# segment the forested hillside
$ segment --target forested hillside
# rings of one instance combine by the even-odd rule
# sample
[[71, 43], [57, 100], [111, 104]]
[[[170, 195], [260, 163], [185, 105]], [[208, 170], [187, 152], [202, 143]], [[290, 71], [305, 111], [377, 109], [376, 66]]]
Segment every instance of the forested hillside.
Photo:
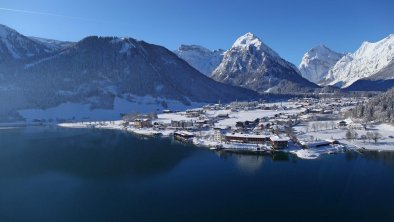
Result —
[[361, 118], [367, 121], [375, 121], [389, 123], [394, 123], [394, 87], [387, 92], [377, 96], [366, 103], [358, 106], [351, 111], [352, 116], [356, 118]]

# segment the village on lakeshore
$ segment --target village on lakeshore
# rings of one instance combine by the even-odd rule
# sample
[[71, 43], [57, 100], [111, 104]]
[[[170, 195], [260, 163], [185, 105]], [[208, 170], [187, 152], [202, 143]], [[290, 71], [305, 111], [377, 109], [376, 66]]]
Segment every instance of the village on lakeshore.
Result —
[[347, 111], [368, 99], [360, 97], [354, 98], [303, 98], [291, 99], [285, 102], [268, 103], [263, 101], [243, 102], [233, 102], [229, 104], [211, 104], [198, 108], [189, 109], [185, 111], [171, 110], [163, 110], [160, 114], [154, 113], [137, 113], [123, 114], [121, 121], [77, 122], [62, 123], [58, 126], [73, 128], [95, 128], [124, 130], [136, 134], [145, 136], [168, 137], [181, 142], [194, 144], [199, 146], [221, 151], [243, 153], [269, 154], [273, 152], [288, 152], [305, 159], [315, 159], [324, 154], [333, 154], [350, 150], [362, 151], [367, 150], [393, 150], [394, 144], [394, 127], [387, 124], [376, 124], [350, 118], [346, 116]]

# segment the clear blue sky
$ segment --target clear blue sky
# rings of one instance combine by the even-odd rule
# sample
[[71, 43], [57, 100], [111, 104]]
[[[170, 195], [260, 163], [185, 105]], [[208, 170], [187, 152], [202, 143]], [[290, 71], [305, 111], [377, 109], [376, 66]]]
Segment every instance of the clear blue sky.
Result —
[[[177, 48], [181, 44], [198, 44], [213, 49], [219, 48], [228, 49], [237, 37], [247, 32], [253, 32], [283, 57], [288, 60], [298, 65], [303, 54], [309, 49], [318, 44], [324, 44], [336, 51], [343, 52], [353, 51], [359, 47], [364, 40], [371, 41], [377, 41], [394, 32], [394, 0], [388, 0], [285, 0], [252, 0], [248, 1], [226, 0], [114, 0], [69, 0], [65, 1], [43, 0], [1, 0], [0, 5], [0, 22], [17, 30], [23, 34], [27, 35], [64, 40], [76, 41], [90, 35], [133, 37], [152, 43], [162, 45], [172, 50]], [[6, 9], [24, 10], [28, 12], [4, 10]]]

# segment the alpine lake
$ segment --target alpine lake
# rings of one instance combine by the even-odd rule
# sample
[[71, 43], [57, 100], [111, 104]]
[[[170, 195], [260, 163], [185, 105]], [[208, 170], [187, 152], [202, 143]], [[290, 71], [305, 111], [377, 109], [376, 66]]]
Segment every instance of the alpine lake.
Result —
[[348, 152], [339, 154], [322, 156], [315, 160], [302, 160], [291, 154], [278, 152], [273, 155], [251, 155], [226, 153], [174, 142], [169, 139], [138, 137], [129, 133], [115, 130], [81, 129], [68, 129], [56, 127], [26, 127], [22, 128], [0, 128], [0, 222], [18, 221], [208, 221], [394, 221], [394, 152]]

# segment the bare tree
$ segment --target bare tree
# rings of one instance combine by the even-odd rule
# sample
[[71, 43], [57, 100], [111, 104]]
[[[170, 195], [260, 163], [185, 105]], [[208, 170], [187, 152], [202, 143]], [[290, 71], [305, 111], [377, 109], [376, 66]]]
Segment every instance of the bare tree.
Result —
[[286, 135], [293, 140], [296, 138], [295, 135], [295, 133], [293, 127], [287, 127], [285, 130]]
[[315, 122], [316, 128], [317, 130], [315, 131], [319, 131], [321, 128], [321, 124], [322, 123], [318, 122], [316, 124]]
[[312, 126], [311, 126], [314, 132], [315, 131], [316, 132], [318, 128], [317, 124], [316, 123], [312, 123]]
[[329, 123], [328, 122], [324, 122], [325, 131], [326, 129], [327, 131], [329, 127]]
[[369, 142], [373, 139], [373, 133], [371, 132], [367, 132], [366, 135]]
[[352, 130], [352, 136], [353, 140], [357, 139], [358, 135], [358, 133], [354, 130]]
[[345, 136], [348, 141], [350, 141], [352, 138], [352, 132], [348, 129], [346, 132]]
[[358, 133], [354, 130], [350, 130], [349, 128], [346, 132], [345, 136], [347, 140], [352, 140], [357, 139], [358, 135]]
[[335, 129], [336, 125], [334, 121], [331, 121], [330, 123], [331, 129]]
[[376, 144], [378, 141], [378, 140], [382, 138], [382, 135], [380, 133], [376, 132], [374, 132], [372, 136], [372, 138]]
[[126, 121], [122, 123], [123, 127], [125, 128], [129, 126], [129, 122]]
[[323, 122], [319, 122], [318, 124], [319, 128], [319, 130], [323, 130], [324, 128], [324, 123]]
[[277, 135], [281, 134], [280, 133], [280, 131], [279, 127], [276, 127], [274, 130], [274, 134]]
[[367, 139], [368, 139], [366, 135], [361, 135], [360, 137], [363, 141], [363, 143], [365, 143]]

